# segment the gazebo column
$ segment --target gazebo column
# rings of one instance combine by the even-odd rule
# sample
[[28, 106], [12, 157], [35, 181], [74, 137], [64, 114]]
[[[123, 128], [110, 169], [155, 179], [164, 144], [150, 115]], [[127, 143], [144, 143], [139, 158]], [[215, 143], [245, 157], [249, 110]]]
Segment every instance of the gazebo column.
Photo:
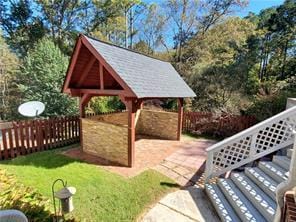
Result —
[[84, 95], [80, 97], [79, 106], [80, 118], [85, 118], [85, 107], [90, 100], [91, 99], [91, 95], [87, 94], [82, 94]]
[[126, 102], [128, 110], [128, 165], [129, 167], [133, 167], [135, 162], [135, 118], [137, 110], [137, 106], [134, 100], [132, 99], [127, 101]]
[[91, 99], [91, 95], [87, 94], [84, 94], [84, 95], [80, 97], [79, 105], [80, 119], [80, 125], [79, 129], [80, 137], [80, 144], [82, 150], [83, 148], [83, 144], [82, 127], [82, 118], [85, 118], [85, 107], [90, 100]]
[[184, 102], [183, 98], [178, 98], [178, 125], [177, 136], [177, 140], [180, 140], [182, 131], [183, 121], [183, 113], [184, 107], [183, 109], [184, 103]]

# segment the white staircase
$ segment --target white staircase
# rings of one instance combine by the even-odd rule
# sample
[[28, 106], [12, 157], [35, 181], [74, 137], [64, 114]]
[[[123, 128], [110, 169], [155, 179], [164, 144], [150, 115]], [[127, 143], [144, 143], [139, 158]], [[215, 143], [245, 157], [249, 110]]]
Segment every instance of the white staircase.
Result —
[[[224, 178], [219, 178], [216, 184], [206, 184], [205, 189], [218, 214], [222, 221], [232, 222], [247, 221], [258, 221], [262, 222], [265, 221], [270, 222], [274, 220], [274, 218], [277, 206], [276, 201], [276, 189], [279, 184], [288, 178], [289, 165], [291, 160], [288, 156], [280, 156], [274, 155], [272, 161], [260, 161], [257, 167], [246, 167], [243, 172], [231, 172], [230, 177], [226, 179]], [[283, 160], [287, 162], [279, 161]]]
[[[209, 178], [230, 175], [226, 178], [219, 178], [213, 183], [205, 183], [205, 190], [222, 221], [233, 222], [257, 221], [264, 222], [280, 221], [281, 215], [281, 208], [283, 205], [283, 196], [285, 192], [296, 185], [296, 153], [292, 151], [296, 148], [296, 118], [296, 105], [281, 113], [210, 147], [207, 150], [207, 160], [205, 174], [206, 182]], [[262, 158], [277, 151], [282, 155], [274, 155], [271, 161], [262, 160]], [[244, 167], [242, 171], [235, 170], [242, 167]], [[254, 167], [246, 167], [252, 163]], [[258, 159], [260, 162], [253, 162]], [[286, 156], [281, 154], [286, 152]], [[230, 172], [229, 175], [224, 173]]]

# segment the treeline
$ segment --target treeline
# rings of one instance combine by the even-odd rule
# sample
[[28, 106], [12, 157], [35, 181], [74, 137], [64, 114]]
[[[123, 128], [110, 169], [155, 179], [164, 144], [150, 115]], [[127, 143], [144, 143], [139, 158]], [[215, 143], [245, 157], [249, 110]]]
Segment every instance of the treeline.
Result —
[[[19, 118], [15, 109], [21, 102], [31, 100], [41, 100], [47, 105], [45, 116], [71, 114], [76, 113], [77, 101], [59, 93], [77, 34], [82, 33], [171, 62], [197, 94], [196, 98], [187, 101], [187, 108], [199, 111], [241, 113], [262, 114], [261, 119], [283, 109], [286, 96], [293, 96], [295, 92], [295, 29], [296, 5], [295, 0], [286, 0], [282, 5], [263, 10], [257, 15], [251, 13], [245, 18], [232, 17], [235, 12], [241, 10], [249, 3], [245, 0], [170, 0], [149, 4], [139, 0], [59, 0], [55, 1], [35, 0], [12, 0], [0, 2], [0, 21], [2, 36], [0, 40], [1, 52], [0, 64], [1, 68], [0, 85], [1, 93], [0, 97], [1, 101], [0, 114], [1, 119]], [[117, 98], [92, 99], [90, 109], [96, 112], [119, 108], [123, 107]], [[159, 103], [166, 108], [175, 107], [174, 101], [160, 101]]]

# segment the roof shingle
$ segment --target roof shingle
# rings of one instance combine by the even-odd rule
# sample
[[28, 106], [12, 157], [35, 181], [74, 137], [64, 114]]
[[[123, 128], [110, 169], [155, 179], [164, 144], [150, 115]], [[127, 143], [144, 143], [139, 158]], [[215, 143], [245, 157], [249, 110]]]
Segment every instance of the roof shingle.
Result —
[[184, 98], [197, 96], [185, 82], [170, 63], [166, 62], [138, 53], [113, 45], [88, 37], [86, 37], [89, 42], [114, 70], [120, 77], [130, 88], [138, 98]]

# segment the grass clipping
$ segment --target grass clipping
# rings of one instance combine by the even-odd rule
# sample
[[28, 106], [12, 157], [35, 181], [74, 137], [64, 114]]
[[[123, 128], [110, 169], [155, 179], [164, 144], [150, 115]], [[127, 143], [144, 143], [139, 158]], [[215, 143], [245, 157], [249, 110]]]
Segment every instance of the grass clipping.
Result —
[[6, 170], [0, 169], [0, 209], [4, 210], [5, 209], [14, 209], [22, 211], [27, 217], [31, 221], [52, 221], [53, 215], [49, 209], [50, 203], [49, 199], [43, 196], [35, 190], [29, 187], [24, 186], [24, 185], [17, 182], [16, 178], [12, 175], [7, 173]]

